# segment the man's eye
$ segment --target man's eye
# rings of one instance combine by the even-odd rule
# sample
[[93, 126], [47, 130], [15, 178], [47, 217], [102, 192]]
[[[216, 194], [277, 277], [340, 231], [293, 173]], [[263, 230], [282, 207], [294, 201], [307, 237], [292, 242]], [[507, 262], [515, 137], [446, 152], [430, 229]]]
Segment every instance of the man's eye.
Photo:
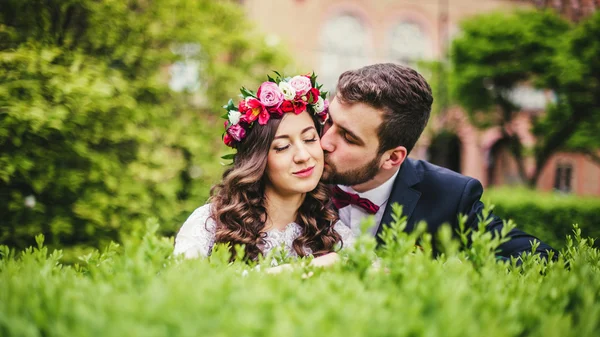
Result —
[[351, 143], [352, 143], [353, 145], [354, 141], [351, 137], [347, 132], [344, 132], [343, 137], [346, 142]]

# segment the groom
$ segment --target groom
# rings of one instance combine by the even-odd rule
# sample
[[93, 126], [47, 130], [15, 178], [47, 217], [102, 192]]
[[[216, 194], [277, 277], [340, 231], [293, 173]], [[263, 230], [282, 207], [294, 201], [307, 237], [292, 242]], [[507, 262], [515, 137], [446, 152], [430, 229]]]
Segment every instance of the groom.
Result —
[[[468, 215], [466, 226], [476, 229], [484, 204], [480, 201], [483, 191], [481, 183], [477, 180], [421, 160], [414, 160], [407, 157], [423, 131], [429, 119], [433, 99], [430, 86], [418, 72], [408, 67], [388, 63], [372, 65], [345, 72], [339, 78], [336, 95], [329, 107], [330, 116], [320, 141], [325, 154], [324, 182], [334, 184], [334, 203], [338, 209], [342, 221], [357, 232], [360, 221], [368, 215], [374, 215], [376, 226], [370, 230], [381, 244], [379, 236], [383, 228], [392, 222], [392, 203], [398, 203], [403, 206], [403, 213], [408, 219], [406, 231], [411, 232], [419, 221], [425, 220], [428, 233], [435, 234], [443, 223], [449, 223], [455, 231], [458, 227], [458, 214]], [[510, 241], [500, 245], [498, 255], [505, 258], [532, 251], [531, 241], [539, 239], [514, 228], [509, 234]], [[499, 232], [503, 225], [502, 220], [492, 214], [492, 221], [487, 227], [488, 231]], [[550, 246], [541, 242], [536, 251], [546, 257]]]

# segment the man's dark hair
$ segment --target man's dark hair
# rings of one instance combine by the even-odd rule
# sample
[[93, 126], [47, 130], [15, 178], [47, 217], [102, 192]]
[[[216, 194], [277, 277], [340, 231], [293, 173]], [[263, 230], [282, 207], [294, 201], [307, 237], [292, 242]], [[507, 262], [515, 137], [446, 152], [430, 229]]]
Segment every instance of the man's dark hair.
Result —
[[433, 100], [431, 88], [424, 78], [416, 71], [408, 67], [390, 63], [369, 65], [356, 70], [346, 71], [340, 75], [337, 87], [337, 98], [343, 104], [350, 104], [363, 103], [383, 111], [383, 120], [378, 130], [379, 143], [379, 155], [385, 151], [401, 145], [410, 153], [425, 127], [429, 118]]

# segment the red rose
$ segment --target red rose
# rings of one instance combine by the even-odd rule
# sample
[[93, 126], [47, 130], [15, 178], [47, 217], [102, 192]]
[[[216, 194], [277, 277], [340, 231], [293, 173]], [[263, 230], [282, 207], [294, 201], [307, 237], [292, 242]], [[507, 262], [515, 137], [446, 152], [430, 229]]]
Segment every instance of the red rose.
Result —
[[224, 142], [226, 146], [233, 147], [234, 139], [227, 133], [226, 132], [223, 138], [223, 142]]
[[318, 99], [320, 94], [319, 90], [315, 88], [311, 88], [307, 94], [306, 93], [307, 98], [307, 102], [308, 104], [312, 104], [316, 103]]
[[238, 107], [238, 111], [243, 115], [245, 115], [250, 108], [247, 105], [245, 100], [243, 100], [239, 102]]
[[282, 111], [281, 106], [277, 107], [268, 107], [267, 110], [274, 118], [281, 118], [283, 115], [284, 111]]
[[324, 113], [317, 114], [317, 118], [320, 124], [322, 125], [326, 124], [325, 123], [329, 118], [329, 114], [326, 112], [322, 112]]
[[285, 100], [280, 107], [280, 110], [283, 112], [281, 113], [295, 112], [294, 103], [291, 103], [293, 102]]
[[306, 103], [302, 101], [298, 101], [294, 103], [294, 110], [295, 114], [299, 114], [306, 110]]

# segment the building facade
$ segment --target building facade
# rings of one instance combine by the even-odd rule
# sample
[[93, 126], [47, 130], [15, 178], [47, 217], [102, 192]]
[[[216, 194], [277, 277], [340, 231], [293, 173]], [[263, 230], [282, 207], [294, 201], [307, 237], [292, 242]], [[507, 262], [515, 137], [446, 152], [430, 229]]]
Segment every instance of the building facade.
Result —
[[578, 21], [587, 16], [592, 14], [600, 8], [600, 0], [512, 0], [515, 2], [527, 3], [541, 9], [544, 8], [551, 8], [573, 21]]
[[[265, 34], [268, 43], [280, 44], [290, 51], [300, 68], [317, 71], [321, 83], [329, 90], [334, 89], [338, 77], [343, 71], [379, 62], [393, 62], [413, 66], [420, 60], [432, 60], [445, 58], [451, 40], [460, 33], [459, 22], [470, 16], [496, 10], [510, 10], [538, 5], [536, 1], [490, 0], [247, 0], [242, 3], [248, 15]], [[519, 171], [504, 142], [500, 130], [495, 128], [480, 130], [470, 124], [464, 112], [458, 107], [452, 107], [443, 114], [431, 120], [428, 128], [413, 151], [411, 157], [426, 159], [480, 180], [484, 186], [522, 184]], [[583, 195], [600, 195], [600, 165], [581, 154], [557, 153], [546, 164], [537, 185], [538, 189], [546, 191], [556, 190]], [[529, 119], [532, 113], [540, 113], [548, 98], [547, 93], [520, 87], [515, 93], [524, 110], [511, 127], [525, 145], [534, 145], [535, 139], [529, 131]], [[525, 160], [525, 170], [532, 173], [534, 162]]]

